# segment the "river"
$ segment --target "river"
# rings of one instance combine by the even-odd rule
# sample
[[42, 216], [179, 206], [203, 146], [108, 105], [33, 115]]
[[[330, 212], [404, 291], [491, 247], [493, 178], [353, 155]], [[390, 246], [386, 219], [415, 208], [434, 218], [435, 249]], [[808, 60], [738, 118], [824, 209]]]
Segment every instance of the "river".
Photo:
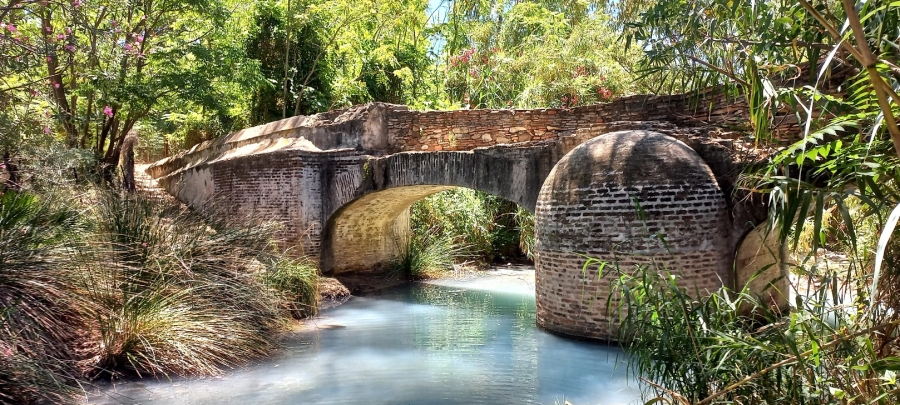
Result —
[[264, 362], [214, 378], [168, 381], [142, 380], [117, 384], [89, 397], [91, 404], [530, 404], [619, 405], [637, 403], [640, 393], [637, 383], [627, 375], [624, 353], [616, 347], [560, 337], [535, 328], [533, 271], [509, 267], [472, 280], [447, 280], [396, 287], [363, 297], [355, 297], [339, 307], [327, 309], [298, 332], [290, 334], [280, 355]]

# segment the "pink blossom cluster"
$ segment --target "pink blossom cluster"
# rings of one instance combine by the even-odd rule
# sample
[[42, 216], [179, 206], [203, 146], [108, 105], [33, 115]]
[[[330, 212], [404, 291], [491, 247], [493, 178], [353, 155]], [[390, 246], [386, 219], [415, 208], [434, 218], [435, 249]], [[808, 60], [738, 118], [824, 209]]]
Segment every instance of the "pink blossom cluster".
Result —
[[462, 51], [461, 55], [456, 56], [456, 54], [449, 59], [454, 68], [461, 64], [466, 64], [470, 62], [471, 58], [475, 55], [476, 51], [475, 48], [470, 48]]
[[574, 95], [570, 97], [568, 95], [564, 95], [561, 99], [561, 105], [565, 108], [574, 107], [572, 106], [577, 106], [580, 100], [580, 98], [576, 95]]
[[608, 100], [612, 98], [612, 91], [602, 86], [596, 86], [596, 91], [598, 95], [601, 100]]

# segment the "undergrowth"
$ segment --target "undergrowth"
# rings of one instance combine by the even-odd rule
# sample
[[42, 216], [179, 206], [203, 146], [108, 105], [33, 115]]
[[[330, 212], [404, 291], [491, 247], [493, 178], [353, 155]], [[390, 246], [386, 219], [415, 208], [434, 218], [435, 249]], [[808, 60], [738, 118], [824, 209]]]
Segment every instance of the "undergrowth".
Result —
[[511, 202], [482, 192], [460, 188], [434, 194], [412, 205], [410, 219], [411, 232], [407, 241], [397, 241], [401, 248], [400, 259], [394, 265], [394, 271], [403, 276], [415, 279], [438, 277], [452, 269], [455, 264], [465, 263], [477, 267], [500, 261], [508, 261], [520, 257], [533, 258], [534, 220], [531, 213]]
[[292, 316], [298, 318], [315, 314], [317, 306], [317, 270], [308, 263], [295, 261], [281, 254], [273, 241], [275, 227], [256, 221], [230, 221], [214, 215], [204, 218], [180, 206], [145, 198], [90, 189], [54, 198], [50, 192], [6, 191], [0, 199], [0, 403], [70, 402], [83, 381], [129, 375], [164, 377], [175, 375], [214, 375], [268, 353], [276, 346], [277, 332], [284, 328]]
[[[617, 272], [616, 286], [611, 294], [621, 298], [617, 307], [612, 309], [619, 324], [618, 339], [628, 349], [632, 374], [646, 382], [647, 396], [653, 403], [688, 404], [895, 404], [900, 391], [895, 372], [900, 368], [897, 331], [900, 319], [893, 308], [894, 300], [880, 300], [881, 310], [871, 311], [867, 305], [865, 272], [826, 269], [811, 275], [807, 295], [794, 297], [792, 310], [786, 314], [775, 312], [747, 290], [733, 291], [726, 288], [705, 297], [681, 283], [681, 277], [669, 269], [644, 266], [629, 272]], [[896, 277], [885, 285], [897, 285]]]

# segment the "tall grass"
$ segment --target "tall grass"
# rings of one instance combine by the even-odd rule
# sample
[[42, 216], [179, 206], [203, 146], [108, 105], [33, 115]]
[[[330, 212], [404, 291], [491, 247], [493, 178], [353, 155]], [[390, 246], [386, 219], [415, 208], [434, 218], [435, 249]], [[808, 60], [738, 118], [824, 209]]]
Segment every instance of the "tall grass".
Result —
[[106, 191], [90, 190], [76, 198], [50, 200], [33, 194], [6, 192], [0, 200], [0, 403], [68, 402], [82, 379], [135, 374], [139, 376], [212, 375], [268, 353], [276, 346], [278, 334], [291, 319], [315, 314], [318, 302], [316, 269], [307, 263], [294, 261], [279, 252], [273, 240], [274, 226], [259, 222], [229, 220], [214, 216], [203, 218], [180, 206], [138, 196], [124, 196]]
[[76, 329], [81, 325], [79, 317], [70, 305], [65, 272], [61, 270], [60, 245], [70, 235], [76, 224], [76, 212], [62, 201], [49, 198], [42, 199], [27, 193], [7, 191], [0, 196], [0, 403], [63, 402], [71, 398], [77, 378], [72, 366], [76, 357], [69, 343], [77, 337]]
[[78, 255], [80, 295], [87, 298], [81, 307], [92, 321], [90, 331], [98, 343], [92, 366], [96, 372], [132, 371], [139, 375], [198, 374], [216, 374], [224, 367], [233, 367], [248, 359], [265, 355], [273, 347], [271, 337], [284, 322], [282, 308], [298, 317], [315, 312], [315, 272], [298, 277], [299, 266], [287, 259], [276, 255], [271, 244], [272, 229], [260, 224], [203, 222], [187, 210], [143, 199], [104, 193], [99, 196], [89, 219], [96, 226]]
[[410, 280], [420, 280], [441, 277], [451, 271], [455, 263], [468, 257], [467, 246], [456, 243], [451, 238], [435, 233], [420, 233], [414, 232], [405, 244], [399, 260], [393, 264], [391, 271], [402, 278]]
[[900, 368], [896, 329], [900, 321], [895, 312], [875, 318], [866, 315], [860, 288], [847, 293], [848, 278], [837, 271], [824, 271], [808, 284], [812, 287], [806, 296], [797, 298], [792, 312], [785, 316], [776, 313], [745, 290], [736, 292], [725, 289], [704, 298], [679, 283], [680, 277], [664, 268], [640, 267], [630, 274], [620, 274], [613, 294], [623, 298], [618, 310], [619, 338], [629, 351], [633, 373], [648, 382], [648, 397], [669, 403], [692, 404], [778, 404], [897, 403], [898, 386], [895, 371]]
[[[489, 264], [498, 260], [507, 260], [523, 253], [519, 250], [520, 233], [530, 225], [533, 230], [533, 217], [520, 213], [522, 209], [510, 201], [481, 192], [460, 188], [438, 193], [423, 199], [411, 207], [411, 226], [414, 240], [418, 240], [424, 243], [449, 243], [460, 247], [462, 256], [483, 264]], [[434, 251], [441, 251], [440, 247], [435, 247]]]
[[316, 315], [318, 311], [319, 295], [318, 272], [314, 264], [307, 260], [297, 261], [280, 258], [269, 263], [266, 272], [262, 275], [264, 284], [268, 286], [281, 296], [283, 304], [293, 317], [297, 319]]

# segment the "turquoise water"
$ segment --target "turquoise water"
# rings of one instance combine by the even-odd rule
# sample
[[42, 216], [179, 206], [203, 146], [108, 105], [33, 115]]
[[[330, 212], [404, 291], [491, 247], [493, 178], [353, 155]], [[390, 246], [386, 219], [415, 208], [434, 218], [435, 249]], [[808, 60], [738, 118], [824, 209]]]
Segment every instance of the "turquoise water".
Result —
[[471, 290], [457, 284], [450, 286], [418, 284], [383, 291], [376, 295], [353, 298], [342, 306], [326, 310], [304, 330], [291, 336], [282, 355], [261, 364], [232, 372], [221, 378], [170, 382], [142, 381], [120, 384], [91, 399], [91, 403], [105, 404], [136, 403], [175, 404], [563, 404], [565, 400], [575, 405], [612, 405], [636, 403], [639, 395], [637, 384], [626, 375], [623, 353], [615, 347], [559, 337], [535, 328], [534, 294], [504, 288]]

